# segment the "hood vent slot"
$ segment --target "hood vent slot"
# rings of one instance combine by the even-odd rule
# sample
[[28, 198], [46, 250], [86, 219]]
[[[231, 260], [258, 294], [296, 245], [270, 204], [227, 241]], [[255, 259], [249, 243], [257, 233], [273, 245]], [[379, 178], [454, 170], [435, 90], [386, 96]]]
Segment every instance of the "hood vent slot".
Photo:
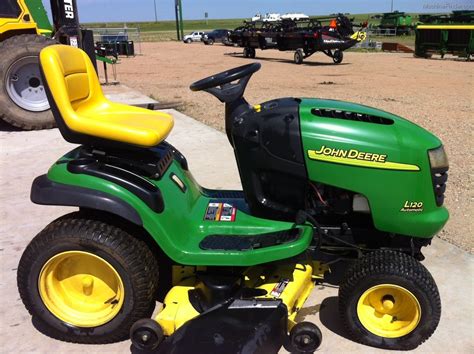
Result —
[[321, 109], [313, 108], [311, 111], [312, 114], [321, 117], [328, 118], [341, 119], [371, 123], [385, 125], [390, 125], [394, 124], [394, 120], [390, 119], [372, 115], [354, 112], [340, 110], [328, 109]]

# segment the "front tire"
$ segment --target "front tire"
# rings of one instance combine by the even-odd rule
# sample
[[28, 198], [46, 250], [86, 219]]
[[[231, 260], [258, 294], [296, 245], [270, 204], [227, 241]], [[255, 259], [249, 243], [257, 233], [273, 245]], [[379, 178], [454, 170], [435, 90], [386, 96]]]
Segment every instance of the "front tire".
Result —
[[294, 56], [294, 60], [295, 64], [299, 65], [303, 63], [304, 57], [304, 53], [302, 49], [299, 49], [295, 51]]
[[22, 255], [18, 269], [17, 278], [20, 296], [28, 311], [39, 324], [38, 328], [46, 335], [64, 341], [80, 343], [107, 343], [116, 342], [128, 338], [131, 326], [139, 319], [151, 316], [154, 308], [157, 291], [158, 267], [156, 259], [145, 242], [129, 234], [124, 227], [96, 218], [89, 214], [80, 212], [67, 215], [51, 223], [32, 240]]
[[369, 254], [358, 261], [348, 270], [345, 278], [339, 290], [339, 311], [346, 328], [353, 339], [363, 344], [393, 350], [412, 350], [428, 339], [436, 329], [440, 319], [441, 311], [441, 304], [438, 289], [431, 275], [425, 267], [411, 256], [393, 251], [381, 250]]
[[256, 50], [253, 48], [249, 47], [245, 47], [243, 51], [243, 54], [245, 58], [255, 58], [256, 56]]
[[343, 51], [339, 50], [335, 50], [333, 54], [333, 62], [336, 64], [338, 64], [342, 62], [343, 60]]
[[42, 49], [57, 42], [46, 37], [32, 34], [15, 35], [0, 43], [0, 51], [2, 55], [0, 62], [0, 118], [12, 125], [19, 128], [27, 130], [32, 130], [45, 129], [54, 127], [55, 122], [47, 99], [39, 68], [39, 54]]

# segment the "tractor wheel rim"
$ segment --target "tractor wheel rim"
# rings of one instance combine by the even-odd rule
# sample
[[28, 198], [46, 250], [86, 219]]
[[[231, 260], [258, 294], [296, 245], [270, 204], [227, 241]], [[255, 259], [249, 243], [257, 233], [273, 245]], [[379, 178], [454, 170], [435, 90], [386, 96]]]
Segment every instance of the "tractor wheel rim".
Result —
[[45, 111], [50, 108], [40, 73], [38, 56], [27, 56], [19, 59], [12, 64], [8, 69], [5, 80], [5, 87], [8, 95], [13, 102], [24, 110], [38, 112]]
[[357, 314], [360, 322], [368, 331], [378, 336], [389, 338], [398, 338], [406, 335], [412, 332], [419, 324], [421, 317], [421, 307], [416, 297], [408, 290], [400, 286], [392, 284], [382, 284], [372, 287], [364, 292], [359, 299], [357, 306]]
[[125, 296], [124, 287], [121, 277], [111, 264], [102, 258], [91, 253], [80, 251], [66, 251], [58, 254], [49, 259], [41, 269], [38, 282], [40, 296], [47, 309], [55, 316], [64, 322], [77, 327], [96, 327], [111, 321], [120, 311], [123, 305]]

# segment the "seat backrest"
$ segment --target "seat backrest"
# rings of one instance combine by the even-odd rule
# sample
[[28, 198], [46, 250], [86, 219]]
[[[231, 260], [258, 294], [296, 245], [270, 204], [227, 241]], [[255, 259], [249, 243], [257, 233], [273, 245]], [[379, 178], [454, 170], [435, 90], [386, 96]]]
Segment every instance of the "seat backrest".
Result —
[[80, 143], [82, 140], [79, 135], [72, 130], [78, 118], [75, 112], [76, 108], [85, 103], [104, 99], [98, 78], [95, 70], [89, 58], [85, 52], [77, 48], [64, 45], [52, 45], [43, 49], [40, 54], [40, 63], [43, 80], [47, 96], [57, 125], [64, 138], [68, 141], [74, 143]]

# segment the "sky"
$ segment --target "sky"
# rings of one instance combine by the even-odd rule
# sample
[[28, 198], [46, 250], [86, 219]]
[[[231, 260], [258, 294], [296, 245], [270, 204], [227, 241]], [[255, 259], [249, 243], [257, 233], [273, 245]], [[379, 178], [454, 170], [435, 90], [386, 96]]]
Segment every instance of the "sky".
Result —
[[[340, 12], [345, 13], [377, 13], [390, 11], [392, 1], [394, 10], [413, 12], [435, 13], [466, 9], [474, 10], [474, 0], [343, 0], [211, 0], [182, 0], [183, 14], [184, 19], [204, 19], [204, 13], [208, 12], [210, 19], [236, 18], [249, 18], [258, 13], [277, 12], [275, 13], [302, 12], [308, 15], [323, 15]], [[174, 0], [76, 0], [79, 8], [79, 16], [81, 23], [94, 22], [116, 22], [153, 21], [155, 17], [154, 10], [155, 1], [158, 20], [169, 20], [174, 19]], [[44, 0], [45, 6], [50, 1]]]

